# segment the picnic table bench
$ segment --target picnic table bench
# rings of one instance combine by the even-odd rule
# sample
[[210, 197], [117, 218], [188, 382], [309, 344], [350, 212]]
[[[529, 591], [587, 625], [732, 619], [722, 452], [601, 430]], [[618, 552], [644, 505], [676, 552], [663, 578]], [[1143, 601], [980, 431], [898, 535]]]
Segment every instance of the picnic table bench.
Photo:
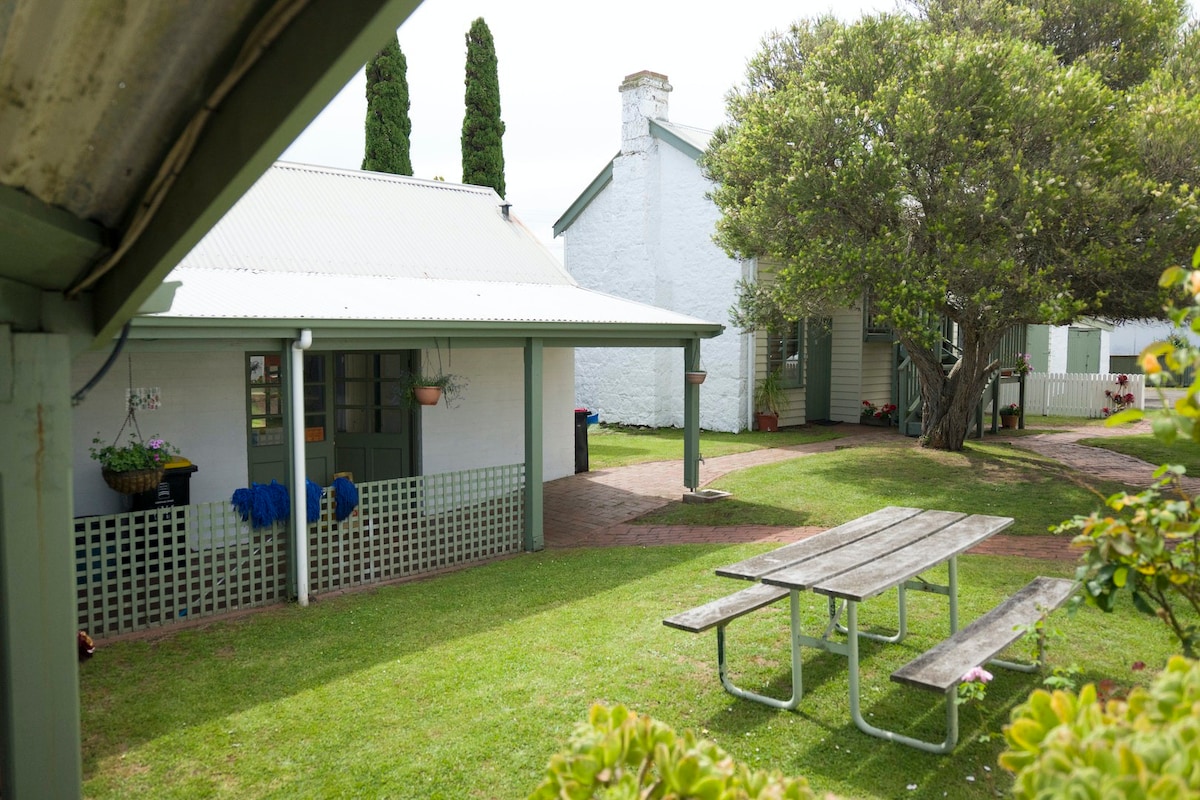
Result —
[[[865, 733], [940, 754], [951, 751], [958, 740], [956, 689], [966, 671], [985, 663], [1028, 672], [1038, 668], [1044, 657], [1040, 639], [1037, 660], [1031, 665], [996, 660], [996, 656], [1042, 617], [1062, 605], [1075, 590], [1074, 580], [1039, 577], [962, 630], [958, 630], [957, 555], [1011, 525], [1012, 518], [889, 506], [812, 537], [716, 570], [717, 575], [758, 582], [753, 586], [663, 620], [666, 626], [697, 633], [717, 628], [718, 671], [722, 685], [730, 694], [781, 709], [796, 709], [803, 695], [801, 648], [806, 646], [847, 656], [850, 712], [855, 724]], [[892, 681], [946, 694], [946, 737], [941, 743], [930, 743], [871, 725], [861, 716], [858, 643], [860, 638], [899, 643], [907, 634], [906, 590], [919, 590], [948, 596], [949, 637], [892, 674]], [[728, 676], [725, 627], [735, 619], [786, 598], [791, 597], [792, 695], [786, 699], [770, 697], [736, 686]], [[898, 624], [893, 636], [857, 630], [857, 605], [892, 589], [898, 591]], [[806, 589], [828, 597], [830, 622], [820, 637], [808, 636], [801, 629], [798, 594]], [[944, 586], [924, 579], [920, 574], [945, 562], [949, 581]], [[845, 634], [845, 642], [832, 639], [834, 631]]]

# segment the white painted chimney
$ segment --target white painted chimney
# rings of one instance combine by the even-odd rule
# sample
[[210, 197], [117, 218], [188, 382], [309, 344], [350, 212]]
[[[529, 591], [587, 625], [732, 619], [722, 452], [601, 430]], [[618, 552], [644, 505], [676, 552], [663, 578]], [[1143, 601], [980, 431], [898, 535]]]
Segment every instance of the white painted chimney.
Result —
[[651, 146], [649, 119], [668, 121], [668, 93], [673, 91], [666, 75], [644, 70], [625, 77], [619, 88], [622, 96], [622, 133], [621, 154], [627, 155], [647, 152]]

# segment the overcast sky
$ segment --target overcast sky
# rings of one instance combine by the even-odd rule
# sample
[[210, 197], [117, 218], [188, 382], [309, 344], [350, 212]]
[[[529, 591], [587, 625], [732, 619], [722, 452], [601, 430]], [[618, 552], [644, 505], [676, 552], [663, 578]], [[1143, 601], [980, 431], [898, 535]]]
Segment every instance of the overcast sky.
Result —
[[[415, 177], [461, 180], [460, 134], [464, 110], [465, 36], [473, 19], [483, 16], [495, 39], [500, 83], [507, 193], [515, 214], [561, 258], [561, 240], [552, 241], [552, 225], [616, 153], [620, 142], [620, 101], [617, 87], [625, 76], [646, 69], [667, 75], [674, 90], [670, 95], [669, 118], [678, 123], [711, 129], [723, 120], [725, 93], [743, 78], [746, 61], [757, 51], [764, 35], [799, 18], [834, 13], [844, 19], [896, 7], [896, 0], [790, 0], [739, 0], [732, 2], [665, 0], [615, 0], [582, 3], [574, 0], [425, 0], [397, 32], [407, 61], [412, 123], [411, 154]], [[364, 148], [365, 80], [362, 70], [284, 154], [285, 160], [359, 170]]]

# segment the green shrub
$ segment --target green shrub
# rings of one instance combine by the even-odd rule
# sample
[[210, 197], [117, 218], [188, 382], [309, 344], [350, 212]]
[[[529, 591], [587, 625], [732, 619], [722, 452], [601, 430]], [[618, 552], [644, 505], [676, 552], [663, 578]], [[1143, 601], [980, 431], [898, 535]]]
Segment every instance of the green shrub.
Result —
[[[1088, 548], [1077, 576], [1082, 580], [1087, 601], [1110, 612], [1117, 593], [1129, 590], [1136, 608], [1160, 618], [1170, 627], [1187, 657], [1197, 656], [1197, 628], [1184, 614], [1200, 614], [1200, 510], [1198, 499], [1183, 491], [1179, 481], [1187, 471], [1180, 465], [1163, 465], [1155, 474], [1161, 480], [1150, 490], [1137, 494], [1121, 493], [1108, 498], [1107, 505], [1112, 513], [1099, 512], [1061, 524], [1057, 532], [1078, 530], [1074, 543]], [[1191, 271], [1179, 266], [1166, 269], [1160, 279], [1160, 286], [1183, 298], [1171, 300], [1164, 309], [1175, 325], [1200, 333], [1200, 247], [1194, 252]], [[1200, 370], [1182, 399], [1150, 416], [1154, 436], [1169, 446], [1181, 431], [1194, 441], [1200, 441]], [[1141, 361], [1150, 386], [1162, 386], [1167, 375], [1180, 374], [1200, 363], [1200, 350], [1176, 334], [1143, 350]], [[1108, 419], [1111, 425], [1148, 417], [1146, 412], [1128, 407]], [[1169, 488], [1175, 497], [1163, 496]]]
[[637, 715], [620, 705], [610, 708], [598, 704], [591, 709], [588, 722], [580, 725], [571, 739], [567, 750], [551, 757], [546, 777], [528, 800], [654, 800], [671, 798], [705, 800], [811, 800], [814, 796], [804, 778], [784, 778], [780, 773], [754, 770], [738, 764], [711, 740], [697, 740], [690, 731], [678, 736], [670, 727], [643, 715]]
[[1000, 757], [1000, 765], [1016, 774], [1012, 796], [1018, 800], [1049, 798], [1119, 798], [1123, 800], [1161, 800], [1195, 797], [1200, 789], [1200, 663], [1175, 655], [1149, 688], [1135, 688], [1126, 700], [1099, 700], [1095, 686], [1089, 683], [1079, 692], [1037, 690], [1015, 711], [1004, 733], [1008, 748]]

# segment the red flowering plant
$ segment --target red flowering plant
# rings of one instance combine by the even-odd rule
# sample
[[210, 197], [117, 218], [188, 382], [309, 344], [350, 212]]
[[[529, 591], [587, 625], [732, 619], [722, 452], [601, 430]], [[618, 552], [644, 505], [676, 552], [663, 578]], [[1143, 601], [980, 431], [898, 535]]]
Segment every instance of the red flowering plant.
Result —
[[873, 418], [885, 422], [890, 422], [898, 407], [894, 404], [885, 404], [881, 406], [877, 406], [868, 400], [864, 400], [862, 409], [860, 415], [861, 418]]
[[1126, 374], [1119, 374], [1116, 379], [1116, 390], [1109, 389], [1105, 391], [1105, 396], [1108, 403], [1102, 410], [1104, 416], [1107, 417], [1133, 407], [1135, 400], [1134, 394], [1127, 391], [1129, 378]]

